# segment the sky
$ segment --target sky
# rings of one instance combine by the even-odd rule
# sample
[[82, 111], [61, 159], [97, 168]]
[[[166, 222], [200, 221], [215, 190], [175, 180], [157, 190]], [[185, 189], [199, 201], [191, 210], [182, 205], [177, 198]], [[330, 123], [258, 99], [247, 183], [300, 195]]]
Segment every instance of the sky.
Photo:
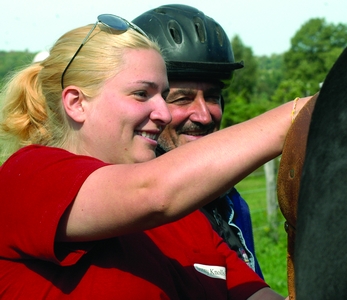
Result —
[[47, 51], [62, 34], [74, 28], [95, 22], [99, 14], [108, 13], [118, 15], [130, 21], [145, 11], [152, 9], [165, 4], [186, 4], [197, 8], [214, 19], [223, 27], [230, 39], [237, 34], [245, 46], [252, 48], [253, 54], [258, 56], [263, 55], [280, 54], [290, 49], [290, 40], [301, 27], [305, 23], [313, 18], [324, 18], [329, 23], [337, 24], [342, 23], [347, 24], [347, 0], [341, 0], [204, 0], [167, 1], [163, 0], [97, 0], [93, 1], [83, 0], [10, 0], [0, 3], [1, 16], [0, 25], [0, 51], [23, 51], [27, 50], [31, 52]]

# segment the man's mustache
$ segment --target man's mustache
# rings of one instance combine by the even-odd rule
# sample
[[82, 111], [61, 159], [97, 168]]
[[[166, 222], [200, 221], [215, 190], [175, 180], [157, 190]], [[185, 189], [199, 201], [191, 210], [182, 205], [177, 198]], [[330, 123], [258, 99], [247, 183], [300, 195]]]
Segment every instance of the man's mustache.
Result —
[[210, 133], [213, 132], [216, 128], [216, 123], [214, 122], [212, 122], [208, 124], [194, 123], [192, 123], [186, 124], [176, 130], [178, 134], [184, 133], [187, 132], [195, 132], [193, 131], [200, 132]]

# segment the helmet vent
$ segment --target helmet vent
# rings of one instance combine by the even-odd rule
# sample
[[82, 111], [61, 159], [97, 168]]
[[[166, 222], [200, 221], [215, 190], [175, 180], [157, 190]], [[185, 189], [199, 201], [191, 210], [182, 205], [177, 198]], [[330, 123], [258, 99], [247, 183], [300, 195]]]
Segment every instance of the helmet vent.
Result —
[[180, 26], [174, 21], [170, 21], [168, 25], [168, 29], [171, 36], [173, 40], [176, 44], [181, 44], [182, 42], [182, 32]]
[[200, 42], [203, 43], [207, 42], [206, 41], [206, 32], [205, 27], [203, 21], [199, 18], [195, 17], [194, 20], [194, 24], [196, 33]]
[[216, 25], [216, 28], [215, 28], [218, 41], [221, 47], [222, 45], [223, 47], [224, 39], [223, 30], [220, 26]]
[[160, 7], [157, 8], [153, 10], [155, 13], [166, 15], [166, 10]]

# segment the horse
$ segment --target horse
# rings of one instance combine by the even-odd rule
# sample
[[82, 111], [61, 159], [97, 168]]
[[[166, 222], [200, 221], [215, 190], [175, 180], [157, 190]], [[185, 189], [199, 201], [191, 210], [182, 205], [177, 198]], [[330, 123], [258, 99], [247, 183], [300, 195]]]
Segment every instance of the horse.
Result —
[[347, 222], [345, 218], [347, 214], [347, 206], [345, 202], [347, 195], [347, 86], [347, 48], [345, 48], [327, 75], [320, 91], [305, 106], [297, 117], [287, 136], [279, 168], [277, 185], [279, 206], [286, 220], [286, 228], [288, 235], [288, 250], [287, 263], [289, 298], [298, 300], [317, 299], [347, 299], [347, 252], [347, 237]]
[[313, 111], [307, 139], [306, 154], [304, 162], [298, 200], [297, 233], [295, 245], [295, 283], [297, 300], [306, 299], [347, 299], [347, 223], [346, 219], [347, 213], [347, 68], [347, 50], [345, 49], [339, 57], [326, 77], [318, 97]]

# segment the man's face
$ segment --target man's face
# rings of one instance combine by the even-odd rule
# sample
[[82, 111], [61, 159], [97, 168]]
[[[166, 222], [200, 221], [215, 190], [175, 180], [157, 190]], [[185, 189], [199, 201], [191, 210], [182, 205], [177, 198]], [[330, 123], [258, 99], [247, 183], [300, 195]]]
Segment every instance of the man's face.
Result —
[[168, 151], [204, 136], [219, 129], [222, 117], [221, 100], [221, 88], [218, 84], [206, 82], [174, 81], [170, 81], [170, 92], [166, 99], [167, 104], [172, 117], [172, 121], [166, 127], [159, 138], [159, 143], [164, 150]]

